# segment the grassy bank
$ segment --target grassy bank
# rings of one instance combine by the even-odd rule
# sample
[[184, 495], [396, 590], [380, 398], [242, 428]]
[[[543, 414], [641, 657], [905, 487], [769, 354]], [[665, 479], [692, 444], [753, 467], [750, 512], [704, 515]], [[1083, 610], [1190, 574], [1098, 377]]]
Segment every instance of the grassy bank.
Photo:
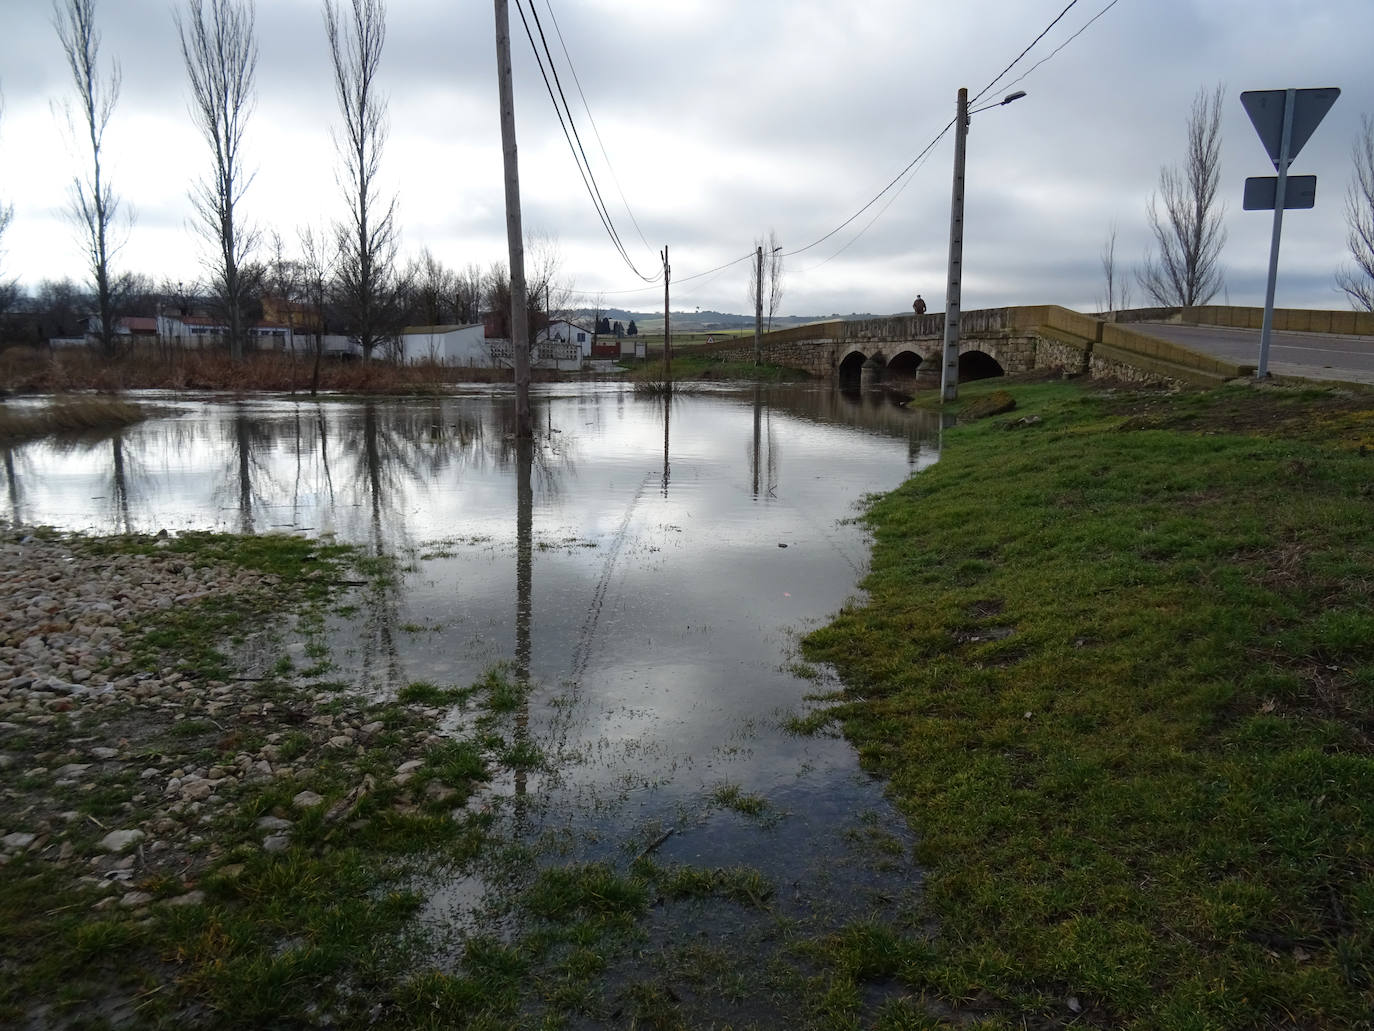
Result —
[[[755, 365], [751, 362], [727, 360], [709, 355], [675, 354], [672, 360], [672, 372], [674, 381], [699, 380], [739, 380], [773, 382], [800, 382], [810, 378], [804, 371], [775, 364]], [[630, 366], [629, 379], [638, 382], [665, 382], [664, 363], [660, 360], [653, 360]]]
[[[875, 547], [867, 597], [806, 640], [807, 656], [839, 665], [849, 689], [834, 711], [868, 767], [890, 778], [890, 794], [920, 836], [933, 940], [887, 943], [880, 963], [844, 972], [856, 982], [895, 979], [928, 1002], [910, 1009], [914, 1028], [979, 1017], [990, 1027], [1096, 1026], [1142, 1028], [1369, 1027], [1374, 1007], [1374, 409], [1374, 396], [1236, 388], [1180, 396], [1116, 393], [1063, 384], [1013, 385], [1017, 411], [946, 432], [943, 459], [870, 508]], [[965, 387], [965, 401], [998, 385]]]
[[17, 406], [0, 403], [0, 443], [11, 444], [55, 433], [73, 433], [114, 430], [142, 421], [146, 414], [138, 405], [114, 399], [85, 397], [72, 398], [58, 398], [41, 407], [29, 405]]

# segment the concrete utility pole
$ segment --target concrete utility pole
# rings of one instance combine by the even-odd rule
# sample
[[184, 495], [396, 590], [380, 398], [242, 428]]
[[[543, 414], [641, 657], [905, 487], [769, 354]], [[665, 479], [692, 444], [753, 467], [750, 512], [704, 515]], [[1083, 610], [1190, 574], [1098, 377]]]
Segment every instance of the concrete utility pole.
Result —
[[941, 392], [943, 402], [956, 401], [958, 384], [958, 356], [960, 325], [960, 304], [964, 203], [965, 159], [968, 122], [968, 88], [959, 88], [957, 103], [954, 167], [953, 177], [944, 335], [944, 351]]
[[671, 358], [670, 311], [669, 288], [671, 269], [669, 262], [669, 248], [666, 244], [661, 253], [663, 262], [665, 299], [664, 342], [664, 370], [665, 382], [669, 390], [671, 390], [672, 379], [671, 374]]
[[761, 245], [757, 247], [756, 258], [756, 325], [754, 337], [754, 365], [758, 367], [761, 363], [762, 306], [762, 271], [763, 249]]
[[530, 438], [533, 434], [532, 416], [529, 396], [530, 368], [528, 317], [523, 255], [523, 245], [513, 98], [508, 9], [508, 0], [494, 0], [501, 125], [505, 175], [505, 194], [511, 289], [510, 325], [516, 392], [517, 438]]

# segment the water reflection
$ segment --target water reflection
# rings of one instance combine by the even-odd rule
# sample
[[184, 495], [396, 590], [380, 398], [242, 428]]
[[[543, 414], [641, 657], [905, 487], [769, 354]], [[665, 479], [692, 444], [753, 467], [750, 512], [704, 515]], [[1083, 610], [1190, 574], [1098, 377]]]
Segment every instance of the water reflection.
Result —
[[[411, 681], [472, 684], [496, 662], [507, 662], [523, 691], [508, 744], [515, 754], [551, 757], [536, 775], [517, 761], [493, 803], [508, 832], [531, 843], [556, 841], [563, 855], [620, 862], [671, 828], [655, 859], [707, 867], [748, 864], [786, 891], [775, 912], [802, 920], [887, 906], [916, 882], [909, 865], [876, 872], [857, 846], [876, 826], [902, 827], [841, 738], [787, 735], [780, 723], [826, 685], [794, 676], [797, 636], [840, 608], [863, 574], [868, 545], [852, 517], [863, 494], [892, 488], [938, 453], [939, 424], [878, 394], [847, 395], [833, 390], [753, 387], [663, 398], [640, 398], [618, 384], [547, 388], [535, 397], [536, 440], [514, 438], [513, 397], [497, 392], [412, 401], [183, 403], [173, 415], [94, 440], [41, 442], [4, 450], [4, 510], [20, 521], [102, 532], [194, 528], [334, 534], [377, 556], [396, 556], [412, 571], [350, 597], [358, 612], [334, 615], [330, 678], [384, 695]], [[723, 783], [766, 799], [768, 819], [754, 819], [711, 801]]]

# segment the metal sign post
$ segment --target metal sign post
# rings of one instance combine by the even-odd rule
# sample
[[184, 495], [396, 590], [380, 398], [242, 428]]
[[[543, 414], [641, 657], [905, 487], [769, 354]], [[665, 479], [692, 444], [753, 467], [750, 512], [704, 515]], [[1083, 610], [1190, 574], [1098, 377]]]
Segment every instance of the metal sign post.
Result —
[[1267, 378], [1283, 212], [1286, 207], [1312, 207], [1315, 195], [1315, 177], [1301, 177], [1300, 191], [1290, 190], [1287, 172], [1290, 164], [1340, 94], [1339, 88], [1307, 89], [1290, 89], [1285, 90], [1249, 91], [1241, 94], [1241, 100], [1278, 173], [1273, 183], [1273, 204], [1262, 204], [1261, 194], [1268, 191], [1256, 180], [1247, 180], [1244, 208], [1250, 210], [1273, 207], [1274, 216], [1259, 357], [1255, 378]]

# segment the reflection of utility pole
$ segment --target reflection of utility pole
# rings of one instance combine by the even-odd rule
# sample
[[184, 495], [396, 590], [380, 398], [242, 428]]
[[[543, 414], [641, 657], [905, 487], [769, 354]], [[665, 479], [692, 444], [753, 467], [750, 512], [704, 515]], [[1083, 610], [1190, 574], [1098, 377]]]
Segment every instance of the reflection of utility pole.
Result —
[[[532, 610], [532, 510], [533, 493], [531, 480], [534, 444], [532, 437], [520, 436], [517, 440], [517, 551], [516, 577], [517, 597], [516, 622], [516, 673], [521, 699], [515, 721], [515, 735], [517, 747], [529, 739], [529, 715], [528, 700], [530, 685]], [[515, 772], [515, 794], [522, 798], [527, 792], [527, 773], [521, 765]]]
[[511, 335], [516, 387], [516, 433], [519, 438], [531, 438], [533, 433], [529, 393], [530, 375], [528, 319], [523, 249], [510, 50], [508, 0], [495, 0], [496, 40], [501, 121], [505, 174], [505, 194], [511, 289]]
[[664, 399], [664, 456], [662, 480], [662, 495], [667, 498], [670, 479], [669, 444], [670, 436], [670, 416], [672, 399], [670, 394], [665, 394]]
[[753, 438], [752, 461], [752, 493], [755, 498], [759, 496], [760, 482], [761, 411], [762, 407], [762, 387], [757, 382], [754, 386], [753, 411]]

